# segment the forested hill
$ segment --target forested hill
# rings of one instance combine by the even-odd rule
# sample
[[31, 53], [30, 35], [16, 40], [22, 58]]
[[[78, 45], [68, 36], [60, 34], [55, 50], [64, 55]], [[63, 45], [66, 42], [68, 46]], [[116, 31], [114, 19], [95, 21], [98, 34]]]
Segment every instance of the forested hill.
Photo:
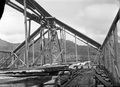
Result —
[[4, 40], [0, 39], [0, 51], [11, 51], [16, 48], [19, 44], [20, 43], [14, 43], [16, 44], [8, 42]]
[[[13, 49], [14, 49], [20, 44], [18, 43], [14, 44], [16, 43], [11, 43], [4, 40], [0, 39], [0, 51], [13, 51]], [[75, 53], [75, 43], [69, 40], [66, 40], [66, 53], [69, 54], [74, 55]], [[87, 55], [88, 51], [88, 50], [87, 46], [83, 45], [77, 45], [77, 49], [78, 55]], [[94, 54], [92, 55], [96, 54], [96, 50], [90, 47], [90, 54]], [[39, 45], [39, 42], [37, 43], [35, 48], [37, 49]], [[47, 39], [46, 40], [47, 42]]]

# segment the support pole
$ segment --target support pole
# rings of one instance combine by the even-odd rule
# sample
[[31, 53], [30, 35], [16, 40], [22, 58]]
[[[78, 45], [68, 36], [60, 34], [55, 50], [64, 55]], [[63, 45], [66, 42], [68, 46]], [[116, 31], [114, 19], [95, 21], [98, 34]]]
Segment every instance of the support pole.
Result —
[[[43, 47], [45, 47], [45, 39], [44, 32], [44, 28], [42, 32], [43, 34], [42, 33], [43, 37]], [[46, 62], [46, 59], [44, 54], [43, 56], [43, 64], [47, 63]], [[45, 49], [43, 49], [43, 52], [45, 52]]]
[[[14, 62], [14, 55], [12, 58], [11, 64], [15, 63]], [[4, 59], [3, 60], [4, 62]]]
[[[64, 50], [64, 47], [63, 38], [64, 40], [63, 35], [63, 30], [60, 30], [60, 44], [61, 50]], [[62, 64], [64, 61], [63, 51], [61, 54]]]
[[76, 58], [76, 62], [78, 62], [77, 51], [77, 43], [76, 34], [75, 36], [75, 48]]
[[26, 43], [25, 50], [25, 54], [27, 69], [29, 67], [28, 60], [28, 42], [27, 37], [28, 37], [27, 24], [27, 20], [26, 7], [26, 0], [24, 0], [24, 18], [25, 30], [25, 39]]
[[27, 37], [28, 40], [28, 44], [30, 42], [30, 38], [31, 26], [31, 20], [29, 18], [29, 26], [28, 35], [28, 39]]
[[[42, 51], [43, 45], [43, 34], [42, 36], [43, 32], [41, 30], [40, 33], [40, 38], [41, 36], [40, 41], [40, 53]], [[41, 61], [40, 60], [41, 64], [42, 67], [43, 63], [43, 56], [42, 54], [40, 58], [42, 59], [40, 59]]]
[[[51, 53], [51, 42], [47, 45], [49, 45], [48, 48], [49, 46], [50, 58], [50, 64], [54, 63], [53, 62], [52, 56]], [[50, 41], [51, 37], [50, 32], [50, 28], [48, 31], [48, 41]]]
[[66, 53], [66, 33], [64, 28], [63, 27], [64, 33], [64, 46], [65, 58], [65, 64], [67, 62]]
[[[90, 61], [90, 53], [89, 50], [90, 52], [89, 46], [90, 45], [87, 45], [88, 53], [88, 61]], [[90, 68], [90, 64], [89, 62], [89, 66]]]
[[24, 52], [23, 56], [24, 54], [24, 60], [23, 58], [24, 64], [26, 60], [25, 56], [26, 54]]
[[32, 48], [33, 52], [32, 50], [33, 54], [33, 64], [35, 60], [34, 52], [35, 54], [34, 49], [34, 38], [32, 42], [32, 46], [33, 50]]

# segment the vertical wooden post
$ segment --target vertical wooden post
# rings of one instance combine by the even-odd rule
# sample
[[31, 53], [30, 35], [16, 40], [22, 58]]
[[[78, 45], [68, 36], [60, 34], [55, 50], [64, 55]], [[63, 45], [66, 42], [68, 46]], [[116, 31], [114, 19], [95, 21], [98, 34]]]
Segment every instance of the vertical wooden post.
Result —
[[[44, 33], [44, 29], [42, 30], [43, 42], [43, 48], [45, 45], [45, 38]], [[43, 64], [47, 63], [46, 62], [46, 59], [44, 54], [43, 56]], [[44, 53], [46, 51], [42, 49]]]
[[[40, 33], [40, 38], [41, 36], [40, 41], [40, 53], [43, 49], [43, 30], [41, 30]], [[45, 56], [41, 55], [41, 62], [40, 60], [42, 66], [44, 63], [44, 57]]]
[[51, 40], [50, 28], [48, 31], [48, 41], [50, 41], [50, 44], [49, 42], [48, 47], [50, 52], [49, 56], [50, 54], [50, 64], [54, 63], [53, 62], [52, 56], [51, 53], [51, 43], [50, 38]]
[[26, 55], [25, 57], [26, 54], [24, 52], [23, 56], [24, 54], [24, 60], [23, 60], [25, 64], [26, 60]]
[[[30, 42], [30, 38], [31, 26], [31, 20], [29, 18], [29, 26], [28, 35], [28, 39], [27, 37], [28, 40], [28, 44]], [[29, 47], [28, 45], [28, 49], [29, 51]]]
[[64, 47], [65, 57], [64, 55], [65, 59], [65, 64], [67, 62], [66, 53], [66, 32], [64, 28], [63, 27], [64, 31]]
[[[90, 52], [89, 45], [89, 44], [87, 44], [88, 54], [88, 61], [90, 61], [90, 53], [89, 50]], [[90, 64], [89, 62], [89, 66], [90, 68]]]
[[[63, 30], [60, 30], [60, 43], [61, 51], [64, 50], [64, 47], [63, 38], [64, 40], [63, 35]], [[62, 62], [65, 62], [63, 54], [63, 53], [62, 51], [61, 56]]]
[[33, 55], [33, 64], [35, 60], [34, 59], [35, 59], [34, 52], [35, 54], [34, 49], [34, 38], [32, 41], [32, 48], [33, 52], [32, 50]]
[[26, 0], [24, 0], [24, 18], [25, 30], [25, 37], [26, 45], [25, 47], [26, 51], [25, 52], [26, 56], [25, 54], [27, 69], [29, 67], [28, 58], [28, 43], [27, 39], [28, 37], [27, 24], [27, 19], [26, 6]]
[[[15, 63], [14, 62], [14, 57], [13, 55], [11, 64]], [[3, 58], [3, 60], [4, 60], [4, 59]]]
[[78, 62], [78, 59], [77, 54], [78, 56], [77, 51], [77, 43], [76, 34], [75, 37], [75, 50], [76, 58], [76, 62]]
[[[31, 20], [29, 18], [29, 25], [27, 37], [28, 49], [28, 58], [29, 56], [29, 50], [30, 52], [29, 48], [30, 49], [29, 45], [30, 41], [30, 37], [31, 27]], [[29, 59], [27, 59], [28, 66], [26, 67], [29, 67]]]

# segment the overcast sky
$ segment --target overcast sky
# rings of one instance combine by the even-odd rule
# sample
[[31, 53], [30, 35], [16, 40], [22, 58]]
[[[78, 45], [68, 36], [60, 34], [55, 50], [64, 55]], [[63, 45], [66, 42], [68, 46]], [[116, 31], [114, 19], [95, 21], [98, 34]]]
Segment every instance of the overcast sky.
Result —
[[[119, 6], [117, 0], [35, 0], [45, 9], [53, 16], [65, 23], [82, 33], [86, 35], [100, 43], [102, 43], [104, 40], [109, 29], [118, 10]], [[7, 41], [14, 43], [19, 43], [23, 41], [25, 36], [24, 33], [24, 17], [21, 13], [6, 5], [2, 19], [0, 21], [0, 38]], [[36, 23], [32, 24], [32, 31], [33, 31], [39, 27]]]

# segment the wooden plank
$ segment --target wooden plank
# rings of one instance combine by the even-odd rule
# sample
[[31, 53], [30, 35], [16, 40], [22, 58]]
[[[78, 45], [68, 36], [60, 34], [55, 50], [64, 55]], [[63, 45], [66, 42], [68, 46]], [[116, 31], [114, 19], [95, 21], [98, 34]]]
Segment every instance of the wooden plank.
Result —
[[[66, 84], [68, 85], [63, 87], [93, 87], [95, 83], [94, 82], [92, 74], [92, 71], [91, 70], [87, 70], [83, 72], [79, 72], [77, 73], [78, 75], [74, 78], [72, 80], [69, 84]], [[81, 73], [81, 74], [80, 75], [80, 73]]]
[[100, 75], [96, 74], [94, 75], [107, 87], [111, 87], [111, 83], [110, 82], [106, 82]]

